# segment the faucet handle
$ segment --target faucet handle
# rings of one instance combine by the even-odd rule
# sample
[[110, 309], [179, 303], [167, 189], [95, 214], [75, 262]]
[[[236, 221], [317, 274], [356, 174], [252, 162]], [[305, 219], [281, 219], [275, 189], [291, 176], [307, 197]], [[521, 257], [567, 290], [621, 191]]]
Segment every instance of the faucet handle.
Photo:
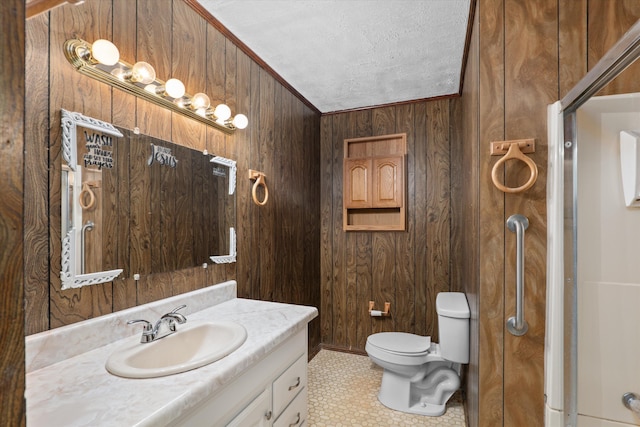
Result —
[[171, 313], [176, 313], [180, 310], [187, 307], [187, 306], [188, 305], [184, 304], [177, 307], [170, 312]]
[[167, 319], [170, 327], [171, 331], [175, 332], [175, 322], [182, 324], [188, 321], [183, 314], [177, 312], [187, 306], [185, 305], [181, 305], [170, 312], [165, 314], [161, 317], [161, 321]]
[[138, 323], [143, 323], [143, 330], [140, 341], [142, 343], [147, 343], [153, 341], [154, 335], [153, 327], [151, 323], [143, 319], [137, 319], [135, 320], [131, 320], [127, 322], [127, 325]]
[[151, 323], [146, 320], [142, 319], [135, 319], [137, 320], [133, 320], [127, 321], [127, 325], [129, 325], [137, 323], [144, 323], [143, 328], [144, 326], [144, 332], [148, 332], [152, 331], [153, 327]]

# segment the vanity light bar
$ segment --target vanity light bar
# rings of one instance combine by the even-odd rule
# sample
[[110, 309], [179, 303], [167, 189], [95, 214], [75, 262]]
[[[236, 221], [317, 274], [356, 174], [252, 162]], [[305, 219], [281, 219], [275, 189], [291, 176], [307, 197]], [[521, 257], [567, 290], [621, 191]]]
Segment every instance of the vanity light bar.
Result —
[[199, 93], [192, 96], [184, 92], [184, 85], [177, 79], [170, 79], [165, 82], [155, 77], [155, 71], [151, 65], [144, 62], [139, 62], [133, 65], [120, 59], [117, 47], [107, 40], [98, 40], [92, 44], [80, 39], [69, 39], [64, 44], [64, 54], [68, 61], [81, 73], [133, 95], [144, 99], [152, 103], [216, 128], [230, 134], [237, 129], [244, 129], [248, 124], [247, 117], [241, 113], [231, 118], [231, 111], [226, 105], [221, 104], [214, 108], [209, 105], [209, 97], [203, 93]]

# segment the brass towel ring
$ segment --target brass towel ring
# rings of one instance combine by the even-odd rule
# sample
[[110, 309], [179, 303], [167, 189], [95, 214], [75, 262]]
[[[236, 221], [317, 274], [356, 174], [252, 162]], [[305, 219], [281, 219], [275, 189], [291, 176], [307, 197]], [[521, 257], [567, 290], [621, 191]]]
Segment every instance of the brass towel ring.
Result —
[[[266, 177], [264, 173], [253, 170], [249, 170], [249, 179], [255, 179], [255, 182], [252, 188], [252, 197], [255, 204], [259, 206], [263, 206], [267, 203], [269, 195], [268, 189], [266, 183]], [[260, 185], [264, 188], [264, 198], [261, 202], [258, 198], [257, 194], [257, 190]]]
[[[529, 157], [523, 154], [520, 149], [518, 143], [512, 143], [509, 147], [507, 154], [497, 161], [492, 170], [491, 175], [494, 185], [500, 190], [506, 193], [517, 193], [525, 191], [533, 186], [538, 176], [538, 170], [534, 161]], [[522, 161], [529, 167], [531, 174], [529, 179], [526, 183], [519, 187], [507, 187], [498, 181], [498, 174], [500, 166], [510, 159], [513, 159]]]
[[[89, 184], [86, 182], [82, 184], [82, 189], [79, 196], [79, 204], [83, 210], [87, 210], [92, 209], [95, 205], [96, 201], [96, 197]], [[88, 196], [88, 202], [85, 203], [85, 200]]]

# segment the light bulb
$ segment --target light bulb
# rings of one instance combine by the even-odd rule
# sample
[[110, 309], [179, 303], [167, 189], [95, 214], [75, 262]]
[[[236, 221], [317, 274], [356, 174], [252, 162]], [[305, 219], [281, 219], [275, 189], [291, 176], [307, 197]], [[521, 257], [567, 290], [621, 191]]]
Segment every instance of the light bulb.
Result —
[[117, 67], [111, 71], [111, 74], [120, 80], [124, 81], [127, 75], [127, 73], [123, 68]]
[[248, 125], [248, 119], [245, 115], [241, 114], [237, 114], [233, 119], [232, 124], [238, 129], [245, 129]]
[[168, 80], [165, 84], [165, 93], [171, 97], [175, 99], [182, 97], [185, 93], [185, 87], [183, 83], [177, 79], [173, 78]]
[[117, 47], [111, 42], [104, 39], [100, 39], [95, 41], [92, 45], [91, 50], [91, 54], [94, 59], [100, 63], [108, 66], [112, 66], [116, 64], [119, 60], [119, 51]]
[[195, 110], [208, 108], [210, 105], [210, 100], [208, 96], [206, 94], [202, 93], [197, 93], [192, 97], [191, 101], [191, 105], [189, 106]]
[[218, 120], [224, 121], [228, 120], [231, 116], [231, 111], [229, 107], [224, 104], [219, 104], [215, 109], [213, 113]]
[[131, 70], [131, 75], [130, 77], [131, 81], [136, 82], [147, 85], [155, 81], [156, 75], [154, 68], [149, 64], [145, 62], [140, 61], [140, 62], [135, 63]]

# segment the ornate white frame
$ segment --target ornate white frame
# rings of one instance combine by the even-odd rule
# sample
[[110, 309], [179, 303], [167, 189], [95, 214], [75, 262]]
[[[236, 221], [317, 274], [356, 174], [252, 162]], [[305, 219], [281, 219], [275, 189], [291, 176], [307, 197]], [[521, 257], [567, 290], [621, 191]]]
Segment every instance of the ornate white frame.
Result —
[[[81, 274], [78, 259], [77, 237], [81, 229], [73, 224], [62, 240], [61, 263], [61, 272], [62, 290], [76, 288], [112, 281], [122, 273], [123, 269], [119, 269], [85, 274]], [[100, 120], [85, 116], [77, 112], [70, 112], [61, 108], [62, 146], [62, 154], [72, 174], [80, 171], [77, 164], [77, 126], [94, 130], [115, 136], [122, 137], [122, 133], [111, 124]], [[74, 194], [80, 194], [81, 181], [73, 179]], [[62, 224], [62, 230], [66, 229], [66, 224]], [[62, 215], [63, 221], [65, 221], [65, 215]]]
[[[226, 166], [229, 168], [229, 187], [228, 194], [232, 196], [235, 192], [236, 186], [237, 162], [233, 160], [218, 156], [214, 156], [210, 161], [211, 162]], [[236, 240], [236, 235], [234, 227], [230, 227], [230, 242], [229, 240], [230, 251], [229, 255], [217, 256], [210, 256], [210, 258], [215, 264], [226, 263], [231, 263], [236, 262], [237, 251]]]

